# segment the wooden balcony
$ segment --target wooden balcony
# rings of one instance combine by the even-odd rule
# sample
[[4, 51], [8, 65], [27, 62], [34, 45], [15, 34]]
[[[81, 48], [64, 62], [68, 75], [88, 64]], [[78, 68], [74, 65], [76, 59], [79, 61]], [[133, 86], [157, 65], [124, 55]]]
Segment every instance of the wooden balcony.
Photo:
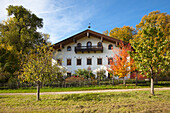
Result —
[[75, 53], [79, 52], [83, 52], [81, 53], [86, 52], [92, 52], [90, 51], [94, 52], [99, 51], [103, 52], [103, 46], [75, 46]]

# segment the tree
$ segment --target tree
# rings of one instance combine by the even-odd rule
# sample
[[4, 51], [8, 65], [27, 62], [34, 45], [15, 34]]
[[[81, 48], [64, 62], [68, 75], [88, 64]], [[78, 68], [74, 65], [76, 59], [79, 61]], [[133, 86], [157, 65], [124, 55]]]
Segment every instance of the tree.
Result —
[[138, 34], [134, 37], [134, 39], [130, 41], [131, 44], [134, 50], [135, 51], [132, 51], [131, 55], [135, 61], [137, 68], [142, 74], [144, 74], [150, 78], [151, 78], [151, 94], [154, 95], [154, 78], [158, 73], [159, 71], [164, 72], [168, 65], [169, 65], [170, 59], [169, 53], [170, 31], [170, 15], [168, 15], [165, 13], [160, 13], [160, 11], [154, 11], [150, 13], [148, 14], [150, 15], [145, 15], [142, 19], [140, 23], [136, 26], [138, 30]]
[[[123, 78], [125, 77], [131, 72], [135, 70], [134, 61], [132, 58], [130, 58], [129, 52], [131, 51], [131, 47], [130, 44], [126, 45], [123, 44], [123, 42], [119, 42], [121, 43], [118, 45], [120, 45], [119, 49], [114, 49], [113, 51], [115, 55], [114, 55], [112, 60], [110, 60], [110, 66], [108, 70], [109, 72], [114, 74], [115, 75], [119, 76], [119, 78]], [[125, 78], [124, 80], [124, 85], [125, 83]]]
[[1, 50], [0, 55], [0, 63], [2, 70], [0, 71], [5, 72], [6, 71], [12, 74], [13, 73], [14, 73], [16, 69], [14, 69], [18, 67], [11, 65], [13, 64], [18, 65], [14, 63], [19, 60], [17, 57], [14, 56], [19, 55], [13, 50], [12, 46], [5, 44], [0, 44], [0, 52]]
[[120, 40], [127, 42], [130, 42], [128, 41], [134, 37], [132, 36], [136, 34], [136, 30], [132, 27], [126, 26], [121, 27], [123, 28], [119, 28], [117, 27], [113, 29], [109, 32], [108, 30], [104, 31], [105, 36], [106, 35], [110, 35], [108, 36], [113, 37]]
[[9, 81], [8, 80], [12, 77], [12, 75], [16, 70], [17, 68], [18, 70], [18, 66], [19, 58], [17, 57], [18, 55], [18, 54], [14, 49], [13, 51], [13, 47], [7, 44], [0, 44], [0, 79], [1, 83], [5, 83]]
[[3, 21], [0, 25], [0, 42], [8, 44], [18, 51], [22, 50], [24, 53], [28, 52], [30, 48], [33, 48], [35, 44], [39, 44], [43, 42], [42, 36], [39, 32], [35, 31], [38, 29], [36, 28], [42, 28], [43, 26], [43, 25], [42, 19], [37, 17], [36, 15], [31, 13], [32, 12], [26, 9], [22, 6], [15, 6], [9, 5], [7, 9], [9, 18], [8, 17], [7, 21]]
[[52, 51], [52, 47], [47, 49], [47, 46], [43, 46], [45, 45], [41, 46], [37, 46], [36, 49], [34, 49], [24, 56], [21, 58], [24, 59], [21, 64], [20, 74], [19, 78], [24, 82], [26, 81], [29, 82], [33, 82], [37, 84], [37, 100], [40, 100], [40, 84], [43, 82], [53, 81], [58, 79], [62, 77], [63, 73], [61, 68], [56, 64], [53, 64], [52, 66], [52, 60], [53, 56]]
[[15, 6], [9, 5], [7, 9], [6, 7], [8, 14], [9, 18], [5, 21], [2, 21], [0, 24], [0, 44], [7, 46], [12, 48], [12, 50], [8, 51], [10, 50], [4, 49], [1, 45], [0, 49], [3, 50], [1, 54], [0, 52], [0, 61], [1, 63], [0, 68], [4, 68], [3, 66], [7, 67], [6, 68], [6, 73], [10, 73], [14, 78], [14, 72], [18, 71], [19, 69], [19, 65], [20, 59], [18, 59], [19, 52], [22, 51], [24, 54], [29, 52], [29, 49], [31, 49], [35, 47], [35, 45], [43, 43], [43, 37], [45, 37], [44, 35], [38, 32], [37, 31], [38, 28], [42, 28], [43, 27], [43, 23], [41, 18], [39, 18], [34, 14], [30, 11], [26, 9], [22, 6]]
[[50, 40], [49, 42], [50, 36], [50, 35], [45, 33], [41, 33], [43, 39], [43, 43], [50, 46], [51, 44]]

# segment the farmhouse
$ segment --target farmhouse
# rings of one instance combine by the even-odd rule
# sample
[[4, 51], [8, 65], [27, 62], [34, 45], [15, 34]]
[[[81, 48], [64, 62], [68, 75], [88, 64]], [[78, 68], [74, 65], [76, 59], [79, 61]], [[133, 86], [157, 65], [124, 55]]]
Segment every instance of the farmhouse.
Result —
[[[105, 35], [88, 29], [72, 36], [53, 45], [54, 49], [59, 53], [53, 57], [56, 62], [67, 69], [67, 76], [70, 76], [75, 73], [75, 70], [80, 69], [86, 69], [91, 70], [95, 75], [96, 73], [96, 71], [102, 69], [102, 68], [105, 69], [106, 71], [105, 75], [109, 78], [110, 76], [107, 70], [106, 69], [106, 67], [110, 65], [110, 60], [114, 54], [112, 51], [112, 46], [113, 48], [113, 49], [118, 48], [118, 43], [119, 45], [120, 40]], [[129, 75], [128, 78], [130, 77]]]

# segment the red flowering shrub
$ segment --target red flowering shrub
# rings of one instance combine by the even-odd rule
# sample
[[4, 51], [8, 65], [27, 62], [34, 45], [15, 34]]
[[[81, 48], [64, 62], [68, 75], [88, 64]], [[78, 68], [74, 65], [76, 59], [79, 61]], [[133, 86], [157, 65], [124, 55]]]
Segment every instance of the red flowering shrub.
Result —
[[65, 81], [66, 83], [73, 84], [80, 83], [84, 81], [84, 78], [82, 77], [78, 77], [78, 75], [76, 76], [74, 76], [66, 78]]
[[138, 80], [142, 80], [147, 79], [147, 77], [140, 74], [141, 73], [133, 72], [130, 77], [131, 79], [135, 79], [136, 77], [136, 73], [137, 75]]

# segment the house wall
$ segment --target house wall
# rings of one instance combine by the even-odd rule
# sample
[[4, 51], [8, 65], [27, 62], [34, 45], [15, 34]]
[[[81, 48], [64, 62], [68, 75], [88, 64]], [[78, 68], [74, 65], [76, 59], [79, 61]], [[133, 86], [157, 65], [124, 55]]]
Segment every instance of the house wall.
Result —
[[[71, 43], [63, 47], [65, 48], [61, 49], [61, 52], [58, 52], [55, 56], [54, 54], [54, 59], [56, 60], [58, 59], [62, 59], [62, 66], [66, 67], [67, 68], [67, 72], [71, 72], [73, 75], [75, 72], [75, 70], [80, 69], [86, 69], [90, 66], [92, 71], [96, 69], [101, 67], [102, 66], [108, 66], [108, 59], [106, 58], [112, 57], [114, 54], [112, 50], [108, 50], [108, 45], [111, 44], [113, 45], [113, 49], [117, 48], [119, 48], [115, 46], [115, 43], [113, 43], [103, 40], [102, 44], [103, 46], [103, 52], [97, 51], [96, 53], [93, 51], [89, 52], [91, 53], [86, 52], [82, 53], [82, 52], [75, 53], [75, 51], [74, 50], [78, 43], [80, 43], [83, 45], [81, 46], [86, 46], [88, 41], [90, 41], [92, 42], [92, 46], [97, 46], [97, 43], [102, 41], [100, 39], [90, 36], [90, 38], [86, 37], [82, 38], [78, 40], [77, 39], [77, 43]], [[102, 58], [102, 65], [97, 65], [97, 58]], [[92, 60], [92, 65], [87, 65], [87, 58], [91, 58]], [[77, 58], [83, 59], [81, 61], [81, 66], [77, 65]], [[71, 59], [71, 65], [69, 66], [67, 66], [67, 59]], [[67, 46], [71, 46], [71, 51], [67, 51]], [[108, 76], [108, 72], [106, 70], [106, 76]], [[57, 53], [57, 50], [56, 51]], [[129, 79], [129, 76], [128, 77]]]

